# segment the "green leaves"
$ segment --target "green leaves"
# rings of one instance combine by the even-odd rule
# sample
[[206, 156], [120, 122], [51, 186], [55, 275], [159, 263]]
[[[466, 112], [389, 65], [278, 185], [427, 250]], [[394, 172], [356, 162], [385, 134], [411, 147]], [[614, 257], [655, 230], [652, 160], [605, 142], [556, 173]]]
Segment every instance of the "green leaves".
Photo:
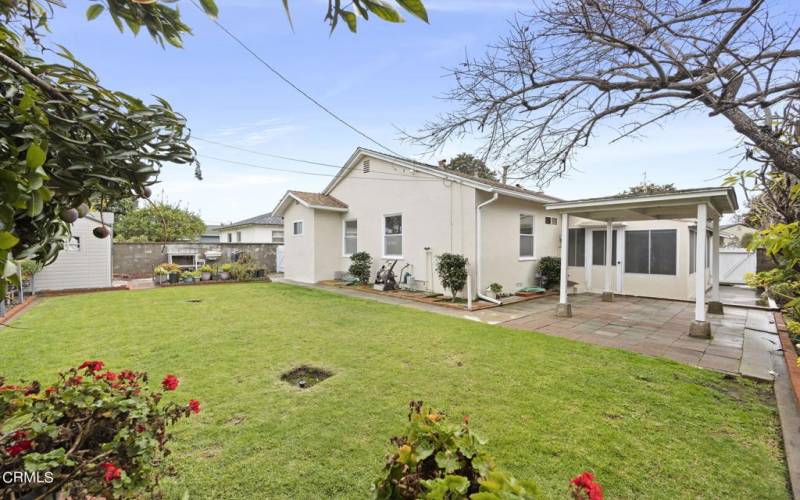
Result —
[[406, 10], [422, 20], [427, 23], [429, 22], [428, 15], [423, 3], [421, 0], [396, 0], [398, 4], [399, 4]]
[[33, 170], [43, 165], [46, 160], [46, 152], [36, 143], [32, 143], [28, 148], [26, 155], [26, 163], [29, 169]]
[[367, 9], [382, 19], [389, 22], [399, 23], [404, 21], [398, 12], [388, 4], [380, 0], [362, 0]]
[[106, 8], [101, 4], [93, 4], [88, 8], [86, 12], [86, 16], [87, 20], [91, 21], [97, 18]]
[[213, 0], [200, 0], [200, 4], [205, 13], [211, 17], [216, 19], [219, 13], [219, 9]]
[[[340, 19], [346, 23], [351, 32], [357, 32], [357, 20], [359, 16], [365, 20], [369, 18], [370, 12], [386, 22], [401, 23], [405, 21], [396, 9], [389, 3], [383, 0], [354, 0], [348, 3], [346, 7], [341, 7], [338, 2], [334, 3], [334, 0], [330, 0], [328, 14], [325, 18], [330, 22], [332, 32]], [[395, 0], [398, 5], [416, 17], [429, 23], [428, 15], [422, 0]], [[288, 5], [288, 0], [284, 0], [284, 5], [289, 16]], [[348, 10], [348, 6], [352, 6], [352, 10]]]
[[0, 231], [0, 250], [9, 250], [15, 246], [19, 242], [19, 238], [18, 238], [9, 231]]

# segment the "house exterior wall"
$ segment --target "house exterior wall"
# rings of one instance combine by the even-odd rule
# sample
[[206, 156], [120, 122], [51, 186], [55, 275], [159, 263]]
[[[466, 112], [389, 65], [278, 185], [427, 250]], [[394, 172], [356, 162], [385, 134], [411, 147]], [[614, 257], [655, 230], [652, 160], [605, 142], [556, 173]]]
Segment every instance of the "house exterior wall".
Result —
[[[284, 213], [284, 274], [289, 279], [301, 282], [312, 283], [319, 281], [316, 277], [315, 256], [315, 211], [294, 202]], [[294, 221], [303, 221], [303, 235], [293, 235], [293, 225]]]
[[[273, 236], [273, 231], [283, 231], [283, 226], [277, 225], [273, 226], [269, 225], [252, 225], [248, 226], [244, 226], [224, 228], [219, 231], [219, 236], [220, 242], [229, 243], [228, 237], [230, 234], [230, 243], [275, 243]], [[237, 232], [241, 232], [241, 241], [237, 241]]]
[[[60, 252], [55, 261], [41, 270], [34, 278], [35, 291], [103, 288], [112, 287], [112, 245], [113, 235], [103, 239], [96, 238], [92, 233], [93, 229], [101, 224], [87, 217], [77, 220], [71, 227], [72, 236], [79, 240], [79, 248], [74, 250], [65, 249]], [[109, 224], [113, 224], [113, 213], [103, 213], [103, 220]], [[99, 218], [99, 214], [92, 214], [92, 217]]]
[[[519, 199], [501, 196], [496, 201], [482, 208], [482, 266], [481, 288], [485, 290], [491, 283], [496, 282], [502, 285], [505, 292], [512, 292], [524, 287], [534, 285], [536, 269], [540, 258], [546, 256], [558, 256], [560, 221], [558, 226], [545, 224], [545, 217], [558, 217], [545, 211], [542, 205]], [[520, 218], [521, 214], [534, 215], [534, 254], [532, 258], [520, 257]], [[479, 192], [478, 204], [492, 197], [487, 193]]]
[[315, 281], [334, 279], [336, 271], [341, 270], [342, 242], [342, 226], [343, 216], [341, 212], [314, 210], [314, 250], [315, 254], [314, 271]]
[[723, 228], [722, 232], [730, 237], [724, 237], [722, 242], [723, 246], [730, 246], [737, 247], [741, 246], [741, 239], [746, 234], [753, 234], [757, 232], [755, 229], [741, 224], [737, 224]]

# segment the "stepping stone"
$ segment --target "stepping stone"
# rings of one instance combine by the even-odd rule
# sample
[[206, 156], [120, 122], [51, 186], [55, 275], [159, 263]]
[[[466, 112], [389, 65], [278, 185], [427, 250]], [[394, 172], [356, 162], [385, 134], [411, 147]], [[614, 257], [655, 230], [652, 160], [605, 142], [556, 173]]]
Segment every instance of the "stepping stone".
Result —
[[774, 318], [772, 314], [764, 311], [749, 310], [746, 321], [745, 328], [748, 329], [777, 334], [777, 328], [774, 322]]
[[745, 329], [740, 368], [740, 373], [744, 376], [761, 380], [766, 380], [770, 381], [774, 380], [772, 361], [772, 352], [776, 351], [779, 347], [779, 338], [775, 335], [754, 330], [749, 329]]

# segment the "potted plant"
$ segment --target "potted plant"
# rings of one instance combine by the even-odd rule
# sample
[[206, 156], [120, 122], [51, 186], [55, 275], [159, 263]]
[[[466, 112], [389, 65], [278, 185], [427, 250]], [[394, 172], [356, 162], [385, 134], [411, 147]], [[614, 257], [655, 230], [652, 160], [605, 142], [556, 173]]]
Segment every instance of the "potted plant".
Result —
[[168, 281], [169, 281], [169, 271], [160, 265], [154, 268], [154, 274], [153, 278], [156, 284], [160, 285]]
[[191, 272], [192, 278], [193, 278], [193, 282], [197, 282], [201, 281], [203, 273], [199, 270], [196, 270]]
[[229, 280], [231, 275], [230, 273], [231, 273], [233, 266], [231, 263], [224, 263], [226, 264], [222, 264], [219, 268], [220, 274], [220, 279], [223, 280]]
[[180, 267], [176, 264], [169, 263], [165, 263], [160, 266], [167, 271], [168, 275], [169, 282], [174, 284], [179, 282], [181, 277], [181, 272]]
[[494, 282], [489, 285], [489, 289], [495, 296], [495, 298], [500, 299], [502, 294], [503, 286], [498, 283]]
[[200, 272], [200, 277], [202, 281], [207, 281], [211, 280], [213, 270], [211, 266], [207, 264], [206, 264], [202, 266], [201, 266], [198, 271]]
[[182, 271], [180, 275], [182, 281], [186, 284], [190, 284], [194, 282], [193, 272], [189, 271]]

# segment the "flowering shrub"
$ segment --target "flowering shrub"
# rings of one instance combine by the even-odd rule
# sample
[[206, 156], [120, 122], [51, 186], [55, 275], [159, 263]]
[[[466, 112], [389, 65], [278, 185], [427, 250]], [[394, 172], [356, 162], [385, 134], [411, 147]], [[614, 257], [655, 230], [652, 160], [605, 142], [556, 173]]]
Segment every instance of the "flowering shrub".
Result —
[[[372, 490], [375, 499], [463, 499], [470, 498], [474, 500], [511, 499], [530, 499], [541, 498], [535, 482], [518, 480], [509, 474], [497, 469], [490, 455], [479, 448], [486, 443], [475, 435], [469, 427], [469, 417], [465, 417], [460, 425], [448, 423], [443, 413], [423, 406], [420, 401], [411, 401], [408, 418], [409, 422], [403, 435], [391, 439], [393, 450], [388, 454], [383, 476], [374, 483]], [[603, 500], [602, 489], [590, 472], [586, 472], [571, 481], [573, 498], [584, 500]]]
[[[26, 482], [0, 483], [0, 498], [31, 494], [37, 497], [61, 491], [73, 498], [92, 496], [115, 498], [152, 493], [157, 487], [161, 477], [171, 472], [163, 459], [169, 454], [167, 426], [200, 410], [200, 402], [191, 399], [185, 406], [174, 403], [161, 404], [163, 392], [148, 389], [146, 373], [127, 370], [116, 372], [106, 370], [103, 361], [89, 360], [60, 374], [58, 383], [43, 389], [38, 382], [21, 385], [6, 385], [0, 376], [0, 470], [26, 472]], [[180, 381], [173, 375], [167, 375], [161, 383], [165, 391], [176, 390]]]

